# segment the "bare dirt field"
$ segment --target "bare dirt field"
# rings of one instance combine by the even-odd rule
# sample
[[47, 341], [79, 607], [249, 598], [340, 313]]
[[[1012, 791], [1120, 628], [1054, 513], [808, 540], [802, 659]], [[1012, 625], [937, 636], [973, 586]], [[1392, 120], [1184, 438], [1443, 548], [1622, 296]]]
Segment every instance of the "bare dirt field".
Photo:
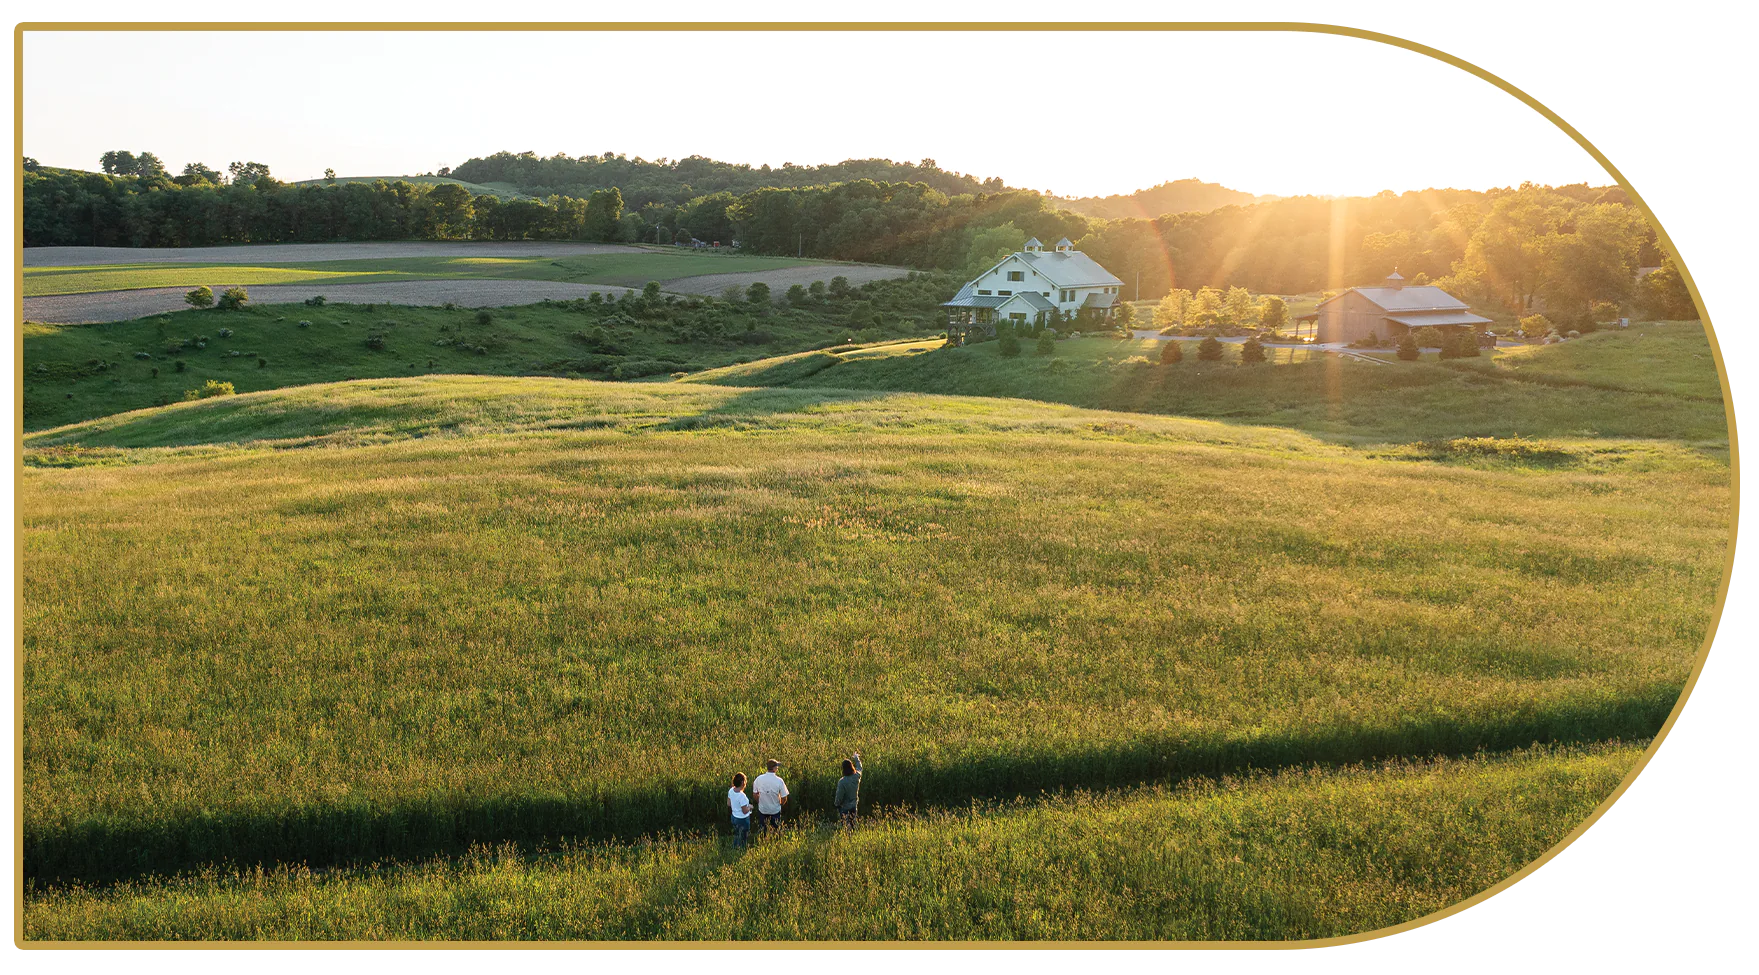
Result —
[[[320, 293], [333, 302], [420, 305], [442, 305], [449, 302], [466, 307], [497, 307], [538, 302], [545, 299], [566, 300], [583, 298], [595, 291], [615, 296], [628, 289], [614, 286], [520, 280], [459, 279], [327, 286], [309, 285], [252, 286], [247, 289], [253, 304], [296, 303]], [[181, 287], [24, 297], [24, 319], [33, 322], [72, 324], [119, 321], [189, 308], [183, 299], [187, 289]], [[217, 284], [211, 286], [217, 294], [229, 285]]]
[[626, 245], [561, 241], [512, 241], [490, 242], [444, 241], [235, 245], [193, 248], [74, 247], [32, 247], [23, 249], [23, 267], [64, 267], [121, 264], [182, 263], [293, 263], [421, 257], [508, 257], [563, 256], [618, 253], [640, 253], [643, 249]]
[[718, 295], [729, 286], [743, 287], [760, 280], [767, 283], [777, 298], [793, 284], [809, 285], [814, 281], [829, 282], [834, 276], [844, 276], [853, 287], [871, 281], [903, 277], [910, 272], [904, 268], [872, 265], [823, 264], [791, 267], [759, 272], [709, 274], [680, 278], [663, 282], [666, 291], [682, 294]]

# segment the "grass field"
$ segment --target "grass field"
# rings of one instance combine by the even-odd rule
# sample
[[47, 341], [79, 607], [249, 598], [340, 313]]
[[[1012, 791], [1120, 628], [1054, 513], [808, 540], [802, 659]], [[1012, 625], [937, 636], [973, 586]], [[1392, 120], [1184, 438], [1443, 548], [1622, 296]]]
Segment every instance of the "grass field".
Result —
[[203, 285], [352, 284], [415, 280], [487, 278], [577, 282], [639, 288], [649, 281], [664, 281], [709, 274], [757, 272], [826, 262], [734, 254], [712, 254], [656, 249], [652, 251], [547, 257], [411, 257], [253, 265], [168, 263], [24, 268], [24, 295], [37, 296], [162, 287], [195, 287]]
[[[449, 373], [575, 375], [631, 378], [712, 367], [864, 336], [870, 339], [909, 330], [905, 323], [855, 333], [833, 309], [783, 310], [747, 321], [737, 314], [668, 311], [671, 319], [616, 317], [619, 305], [577, 307], [562, 303], [522, 305], [493, 311], [490, 323], [479, 323], [476, 309], [345, 304], [256, 306], [237, 312], [187, 311], [111, 324], [62, 326], [24, 324], [24, 427], [33, 430], [171, 402], [208, 381], [230, 382], [241, 392], [358, 378]], [[695, 325], [687, 342], [673, 325], [712, 319], [735, 322], [726, 333], [710, 337]], [[383, 349], [366, 344], [373, 335], [384, 336]], [[596, 328], [605, 329], [604, 342], [592, 340]]]
[[334, 183], [374, 183], [382, 180], [388, 183], [402, 181], [419, 185], [433, 185], [452, 184], [462, 186], [475, 195], [492, 195], [504, 200], [533, 198], [518, 191], [513, 184], [504, 182], [484, 183], [473, 183], [446, 177], [422, 176], [387, 176], [383, 177], [337, 177], [333, 179], [318, 179], [298, 181], [294, 185], [314, 185]]
[[106, 889], [61, 889], [26, 900], [23, 931], [29, 940], [705, 939], [1274, 940], [1330, 937], [1383, 928], [1452, 906], [1517, 872], [1583, 821], [1634, 764], [1637, 747], [1610, 745], [1319, 773], [1307, 770], [1097, 795], [1076, 792], [980, 811], [936, 811], [869, 821], [854, 835], [799, 828], [741, 854], [715, 839], [673, 837], [635, 845], [574, 845], [535, 856], [510, 847], [482, 848], [463, 858], [318, 874], [298, 868], [127, 883]]
[[1397, 442], [1462, 437], [1644, 438], [1683, 441], [1726, 453], [1728, 435], [1718, 381], [1703, 328], [1696, 323], [1648, 323], [1642, 331], [1607, 333], [1560, 345], [1532, 347], [1452, 364], [1435, 360], [1377, 365], [1329, 357], [1307, 350], [1277, 350], [1277, 364], [1242, 368], [1237, 344], [1225, 346], [1222, 362], [1199, 363], [1189, 343], [1182, 364], [1160, 366], [1161, 341], [1088, 338], [1058, 342], [1053, 355], [1000, 356], [995, 341], [948, 349], [896, 346], [855, 359], [815, 353], [809, 358], [778, 358], [694, 374], [688, 381], [744, 386], [817, 387], [1025, 398], [1112, 410], [1217, 418], [1234, 422], [1288, 427], [1348, 442]]
[[870, 754], [871, 803], [951, 807], [1058, 786], [1099, 788], [1236, 770], [1651, 736], [1673, 703], [1706, 632], [1727, 545], [1730, 471], [1718, 458], [1677, 442], [1605, 440], [1447, 454], [1359, 451], [1293, 431], [1022, 402], [876, 393], [442, 377], [330, 385], [188, 403], [29, 436], [24, 493], [25, 864], [37, 881], [180, 870], [219, 860], [315, 863], [460, 852], [472, 842], [624, 837], [715, 822], [725, 775], [777, 753], [792, 765], [800, 809], [824, 810], [838, 748]]

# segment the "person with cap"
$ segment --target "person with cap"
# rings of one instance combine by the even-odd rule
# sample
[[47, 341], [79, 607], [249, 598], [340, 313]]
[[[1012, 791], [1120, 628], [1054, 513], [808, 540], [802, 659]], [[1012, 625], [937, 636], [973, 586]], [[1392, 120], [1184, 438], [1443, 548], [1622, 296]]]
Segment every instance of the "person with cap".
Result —
[[766, 762], [766, 772], [753, 781], [753, 788], [757, 801], [757, 812], [765, 832], [780, 827], [782, 811], [789, 795], [788, 787], [778, 773], [782, 763], [773, 758]]
[[856, 827], [858, 799], [862, 773], [862, 761], [859, 751], [853, 751], [851, 759], [842, 760], [842, 777], [838, 780], [835, 791], [834, 802], [840, 816], [842, 825], [851, 830]]

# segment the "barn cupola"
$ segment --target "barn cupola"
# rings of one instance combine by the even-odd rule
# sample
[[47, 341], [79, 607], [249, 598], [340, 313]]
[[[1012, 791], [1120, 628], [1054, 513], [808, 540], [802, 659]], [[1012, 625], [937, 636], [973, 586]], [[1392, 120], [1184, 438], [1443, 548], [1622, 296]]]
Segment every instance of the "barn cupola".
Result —
[[1060, 253], [1073, 251], [1073, 244], [1067, 237], [1063, 237], [1055, 244], [1055, 251]]
[[1384, 280], [1383, 287], [1394, 290], [1400, 290], [1404, 285], [1404, 278], [1400, 275], [1395, 267], [1392, 273]]
[[1026, 241], [1024, 248], [1025, 252], [1041, 252], [1043, 247], [1042, 242], [1034, 236]]

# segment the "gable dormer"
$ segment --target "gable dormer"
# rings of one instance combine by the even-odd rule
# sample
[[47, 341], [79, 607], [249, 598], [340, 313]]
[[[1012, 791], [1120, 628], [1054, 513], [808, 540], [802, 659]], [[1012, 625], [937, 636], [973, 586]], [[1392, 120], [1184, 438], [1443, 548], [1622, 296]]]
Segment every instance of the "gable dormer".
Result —
[[1055, 251], [1059, 253], [1065, 253], [1073, 250], [1073, 244], [1067, 237], [1063, 237], [1055, 244]]
[[1042, 252], [1043, 246], [1042, 242], [1034, 236], [1024, 243], [1024, 252]]

